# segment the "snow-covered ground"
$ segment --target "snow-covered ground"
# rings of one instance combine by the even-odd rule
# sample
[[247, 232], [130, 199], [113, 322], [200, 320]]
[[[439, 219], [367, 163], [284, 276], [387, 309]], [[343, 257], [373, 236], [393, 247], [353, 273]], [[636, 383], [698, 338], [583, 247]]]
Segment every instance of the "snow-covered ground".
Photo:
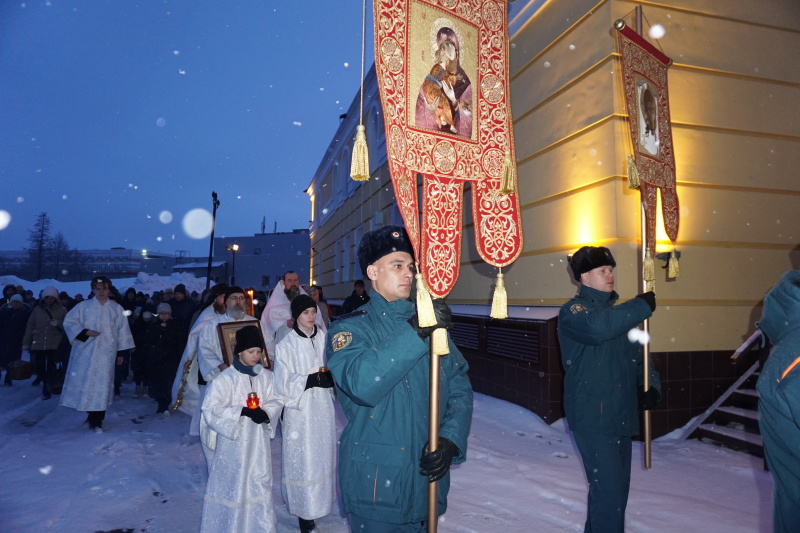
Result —
[[[188, 436], [189, 417], [179, 412], [167, 417], [156, 415], [153, 400], [132, 398], [133, 384], [124, 384], [122, 397], [109, 408], [102, 435], [82, 426], [86, 414], [58, 406], [58, 396], [43, 402], [39, 387], [31, 387], [31, 379], [0, 390], [0, 531], [16, 533], [83, 533], [118, 530], [173, 533], [198, 532], [207, 473], [198, 438]], [[477, 393], [467, 462], [454, 468], [448, 511], [440, 521], [440, 532], [582, 532], [585, 515], [586, 482], [574, 443], [560, 421], [550, 426], [530, 411], [506, 402]], [[653, 442], [653, 469], [642, 469], [642, 443], [635, 443], [632, 487], [627, 516], [627, 532], [655, 532], [750, 533], [771, 531], [772, 480], [757, 458], [697, 441], [680, 441], [668, 436]], [[280, 531], [298, 531], [296, 519], [287, 513], [277, 483], [272, 487]], [[321, 532], [349, 532], [346, 518], [338, 505], [332, 515], [317, 521]], [[280, 434], [272, 443], [273, 473], [280, 473]], [[339, 411], [340, 430], [344, 421]]]

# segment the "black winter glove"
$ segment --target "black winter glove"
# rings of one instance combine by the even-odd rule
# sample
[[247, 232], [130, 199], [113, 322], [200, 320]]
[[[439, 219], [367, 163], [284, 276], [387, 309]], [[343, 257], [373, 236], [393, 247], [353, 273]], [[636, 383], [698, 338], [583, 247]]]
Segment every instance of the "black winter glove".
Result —
[[325, 388], [332, 388], [334, 385], [334, 381], [330, 371], [323, 371], [308, 375], [305, 389], [307, 390], [314, 387]]
[[651, 310], [651, 311], [655, 311], [656, 307], [656, 300], [654, 292], [650, 291], [643, 293], [636, 296], [638, 298], [640, 298], [647, 302]]
[[428, 477], [430, 482], [435, 482], [442, 478], [449, 470], [453, 458], [460, 453], [458, 447], [447, 438], [440, 437], [438, 440], [438, 446], [435, 452], [428, 452], [428, 444], [424, 447], [420, 462], [420, 474]]
[[643, 391], [643, 387], [639, 387], [638, 392], [638, 402], [640, 409], [645, 411], [654, 409], [660, 401], [660, 392], [656, 389], [651, 387], [647, 391]]
[[241, 416], [249, 417], [255, 424], [268, 423], [269, 421], [269, 416], [264, 410], [259, 407], [254, 409], [251, 409], [247, 407], [243, 407], [241, 412]]
[[443, 328], [448, 329], [452, 327], [452, 321], [451, 312], [449, 307], [442, 298], [432, 299], [434, 312], [436, 320], [436, 325], [427, 327], [419, 327], [418, 315], [416, 314], [409, 319], [408, 322], [422, 339], [429, 337], [434, 330], [438, 328]]

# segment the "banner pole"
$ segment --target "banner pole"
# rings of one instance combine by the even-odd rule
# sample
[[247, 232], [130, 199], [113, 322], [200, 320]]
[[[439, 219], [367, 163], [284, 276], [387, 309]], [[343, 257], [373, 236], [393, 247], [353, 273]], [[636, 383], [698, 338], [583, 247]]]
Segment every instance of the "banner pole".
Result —
[[[649, 410], [643, 410], [643, 417], [644, 457], [644, 468], [648, 469], [651, 468], [651, 414]], [[643, 390], [646, 391], [650, 388], [650, 345], [649, 341], [643, 345]], [[646, 226], [645, 207], [642, 201], [641, 208], [642, 254], [642, 264], [644, 264], [647, 246], [646, 239]], [[647, 334], [649, 340], [649, 319], [643, 320], [643, 329]], [[647, 282], [642, 275], [642, 292], [646, 292], [647, 288]]]
[[[428, 452], [436, 451], [438, 446], [439, 414], [439, 370], [440, 356], [433, 348], [433, 340], [431, 337], [430, 344], [430, 375], [429, 418], [429, 437]], [[438, 481], [428, 484], [428, 516], [427, 533], [436, 533], [438, 524], [438, 504], [437, 500], [438, 490]]]
[[[652, 447], [651, 430], [651, 414], [649, 410], [644, 410], [643, 415], [644, 459], [644, 468], [648, 469], [651, 468], [651, 451]], [[643, 349], [643, 390], [646, 391], [650, 389], [650, 376], [649, 372], [650, 364], [650, 347], [649, 342], [644, 344]], [[643, 197], [640, 206], [642, 257], [642, 265], [644, 265], [647, 247], [646, 215]], [[634, 29], [638, 35], [642, 35], [642, 6], [636, 5], [634, 11]], [[647, 334], [649, 339], [649, 318], [643, 321], [643, 329]], [[642, 292], [646, 292], [647, 288], [647, 282], [642, 274]]]

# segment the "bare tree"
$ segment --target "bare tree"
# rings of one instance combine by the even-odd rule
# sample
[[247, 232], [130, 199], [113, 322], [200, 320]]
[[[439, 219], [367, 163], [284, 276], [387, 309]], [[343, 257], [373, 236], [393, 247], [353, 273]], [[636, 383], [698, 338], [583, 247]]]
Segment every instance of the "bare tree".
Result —
[[92, 257], [84, 253], [75, 248], [69, 252], [68, 257], [69, 257], [68, 261], [73, 279], [77, 281], [84, 281], [84, 275], [91, 277], [91, 269], [89, 268], [92, 262]]
[[30, 263], [35, 271], [37, 280], [42, 278], [42, 273], [46, 258], [47, 251], [51, 244], [50, 230], [51, 226], [51, 222], [46, 212], [42, 212], [37, 218], [33, 229], [29, 229], [29, 234], [28, 241], [29, 245], [27, 249]]
[[68, 258], [70, 251], [69, 245], [66, 239], [60, 231], [52, 238], [49, 257], [54, 269], [54, 274], [53, 279], [58, 280], [61, 274], [62, 266], [67, 264]]

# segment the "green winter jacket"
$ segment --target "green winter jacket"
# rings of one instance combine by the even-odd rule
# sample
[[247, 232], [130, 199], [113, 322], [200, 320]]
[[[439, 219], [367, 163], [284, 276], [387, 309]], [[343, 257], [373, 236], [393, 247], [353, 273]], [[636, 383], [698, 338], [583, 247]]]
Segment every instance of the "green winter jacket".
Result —
[[[339, 459], [339, 482], [345, 511], [367, 519], [400, 524], [427, 520], [427, 478], [419, 474], [419, 459], [428, 440], [430, 359], [427, 345], [406, 321], [415, 313], [414, 305], [408, 300], [388, 302], [377, 292], [371, 290], [369, 302], [359, 308], [352, 317], [332, 322], [329, 332], [328, 364], [336, 382], [341, 403], [348, 422], [340, 438]], [[472, 413], [472, 389], [467, 376], [468, 364], [453, 343], [449, 341], [450, 355], [441, 358], [440, 383], [440, 436], [451, 440], [461, 452], [452, 462], [459, 463], [465, 460]], [[438, 482], [438, 513], [445, 513], [450, 479], [449, 473]]]
[[[607, 293], [581, 285], [577, 295], [561, 307], [558, 320], [558, 332], [563, 366], [566, 372], [564, 383], [564, 405], [570, 429], [574, 431], [587, 431], [620, 436], [633, 436], [638, 434], [638, 388], [643, 382], [643, 359], [641, 346], [628, 340], [628, 331], [653, 314], [644, 299], [636, 298], [615, 306], [618, 296], [616, 292]], [[660, 391], [659, 375], [651, 364], [650, 386]]]
[[780, 281], [765, 297], [762, 316], [757, 325], [767, 336], [774, 346], [762, 370], [757, 385], [759, 396], [759, 424], [764, 444], [766, 459], [771, 473], [776, 479], [776, 499], [782, 502], [775, 508], [774, 531], [797, 531], [800, 526], [800, 428], [800, 271], [789, 271], [783, 275]]

